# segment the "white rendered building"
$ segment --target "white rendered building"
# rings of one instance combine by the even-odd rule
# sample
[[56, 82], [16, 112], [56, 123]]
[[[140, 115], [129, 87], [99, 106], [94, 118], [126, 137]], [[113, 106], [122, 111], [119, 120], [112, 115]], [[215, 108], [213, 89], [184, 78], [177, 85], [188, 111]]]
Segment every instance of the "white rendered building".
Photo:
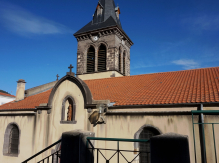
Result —
[[7, 103], [11, 101], [15, 100], [15, 96], [8, 94], [0, 92], [0, 105]]

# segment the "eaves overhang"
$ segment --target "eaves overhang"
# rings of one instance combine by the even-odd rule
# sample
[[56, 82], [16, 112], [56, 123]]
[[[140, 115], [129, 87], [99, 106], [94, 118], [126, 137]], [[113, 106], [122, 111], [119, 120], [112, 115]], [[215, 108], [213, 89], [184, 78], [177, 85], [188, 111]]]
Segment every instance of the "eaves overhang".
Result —
[[125, 109], [142, 108], [171, 108], [188, 107], [200, 107], [198, 106], [203, 105], [205, 107], [219, 107], [219, 102], [206, 102], [204, 103], [186, 103], [170, 104], [156, 104], [140, 105], [127, 105], [111, 106], [107, 108], [112, 109]]
[[72, 35], [76, 38], [86, 36], [84, 37], [89, 38], [89, 36], [95, 33], [97, 33], [107, 30], [118, 30], [123, 36], [124, 34], [124, 38], [129, 42], [131, 46], [134, 44], [130, 38], [128, 36], [123, 29], [121, 29], [118, 25], [115, 25], [111, 26], [107, 26], [103, 28], [102, 27], [98, 28], [97, 28], [94, 30], [89, 30], [85, 32], [77, 33], [77, 32]]
[[7, 112], [16, 111], [14, 112], [19, 111], [19, 112], [22, 111], [32, 111], [36, 112], [38, 110], [35, 108], [27, 108], [25, 109], [1, 109], [0, 112]]

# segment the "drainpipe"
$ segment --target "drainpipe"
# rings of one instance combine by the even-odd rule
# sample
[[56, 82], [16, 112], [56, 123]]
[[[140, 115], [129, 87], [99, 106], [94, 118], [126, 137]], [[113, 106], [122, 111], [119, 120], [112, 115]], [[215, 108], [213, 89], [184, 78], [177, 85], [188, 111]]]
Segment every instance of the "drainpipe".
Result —
[[[207, 163], [206, 158], [206, 150], [205, 139], [204, 124], [199, 124], [199, 131], [200, 137], [201, 153], [202, 163]], [[202, 112], [199, 117], [199, 123], [204, 123], [204, 116]], [[200, 104], [198, 108], [198, 110], [203, 110], [203, 104]]]

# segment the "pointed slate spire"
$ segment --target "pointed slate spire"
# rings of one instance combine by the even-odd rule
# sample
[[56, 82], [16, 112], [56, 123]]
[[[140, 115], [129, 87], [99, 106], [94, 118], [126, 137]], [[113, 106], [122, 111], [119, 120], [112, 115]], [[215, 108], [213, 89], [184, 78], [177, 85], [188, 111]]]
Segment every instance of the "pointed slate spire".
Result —
[[116, 7], [114, 1], [115, 0], [99, 0], [98, 5], [99, 5], [98, 7], [100, 7], [101, 10], [102, 8], [101, 21], [97, 21], [95, 20], [97, 20], [98, 16], [98, 8], [96, 10], [94, 16], [93, 21], [94, 19], [94, 23], [95, 21], [97, 22], [96, 23], [104, 22], [111, 16], [120, 27], [121, 27], [121, 24], [119, 19], [116, 14]]
[[86, 32], [99, 29], [113, 26], [117, 26], [121, 28], [122, 28], [120, 20], [117, 12], [121, 13], [120, 12], [118, 5], [116, 8], [114, 1], [115, 0], [99, 0], [99, 1], [96, 8], [95, 12], [93, 16], [93, 20], [74, 34], [75, 35]]

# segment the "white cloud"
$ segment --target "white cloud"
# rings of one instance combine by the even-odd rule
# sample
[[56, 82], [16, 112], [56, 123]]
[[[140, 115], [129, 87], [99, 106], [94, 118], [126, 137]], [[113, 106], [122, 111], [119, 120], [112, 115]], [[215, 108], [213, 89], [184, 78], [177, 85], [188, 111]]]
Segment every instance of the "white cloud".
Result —
[[169, 65], [170, 64], [166, 63], [160, 64], [162, 63], [156, 64], [152, 64], [140, 63], [138, 62], [132, 66], [132, 69], [138, 69], [150, 67], [157, 67]]
[[199, 63], [198, 63], [193, 60], [185, 59], [182, 59], [173, 61], [171, 62], [174, 64], [183, 66], [184, 69], [194, 69], [200, 67]]
[[56, 34], [73, 33], [73, 31], [61, 24], [55, 22], [35, 15], [17, 6], [9, 4], [5, 4], [0, 6], [1, 13], [0, 14], [0, 19], [3, 25], [9, 30], [18, 34], [23, 35], [28, 35], [33, 34], [37, 35], [50, 34]]
[[184, 18], [182, 21], [182, 23], [188, 27], [190, 29], [194, 31], [200, 32], [201, 31], [218, 31], [219, 29], [219, 16], [202, 15], [200, 16], [195, 16]]

